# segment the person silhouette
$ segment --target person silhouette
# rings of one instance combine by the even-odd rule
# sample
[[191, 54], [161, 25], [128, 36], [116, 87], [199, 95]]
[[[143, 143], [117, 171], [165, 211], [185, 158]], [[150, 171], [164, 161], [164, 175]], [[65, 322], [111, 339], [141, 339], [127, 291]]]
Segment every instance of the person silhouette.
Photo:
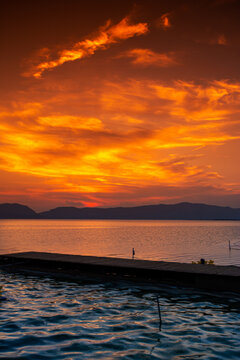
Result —
[[134, 259], [135, 253], [135, 249], [133, 247], [132, 249], [132, 259]]

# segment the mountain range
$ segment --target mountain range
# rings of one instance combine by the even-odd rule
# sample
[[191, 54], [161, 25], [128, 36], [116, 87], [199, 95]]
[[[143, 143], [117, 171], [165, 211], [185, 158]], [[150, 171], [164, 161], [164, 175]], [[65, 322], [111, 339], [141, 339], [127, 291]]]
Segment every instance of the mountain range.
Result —
[[27, 206], [19, 204], [10, 204], [8, 203], [0, 204], [0, 219], [118, 219], [141, 220], [240, 220], [240, 208], [235, 208], [212, 205], [183, 202], [176, 204], [169, 204], [149, 205], [130, 207], [101, 208], [99, 207], [91, 208], [63, 207], [59, 207], [46, 211], [38, 213]]

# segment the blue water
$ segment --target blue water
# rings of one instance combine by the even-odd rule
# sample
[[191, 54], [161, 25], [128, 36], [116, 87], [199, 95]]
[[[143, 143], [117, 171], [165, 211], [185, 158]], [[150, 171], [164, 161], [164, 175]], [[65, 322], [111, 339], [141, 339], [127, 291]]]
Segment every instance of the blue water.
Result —
[[[192, 359], [239, 360], [240, 348], [239, 328], [240, 324], [240, 297], [235, 294], [222, 294], [201, 292], [196, 290], [164, 286], [160, 287], [128, 282], [95, 282], [85, 279], [78, 283], [66, 282], [49, 278], [45, 278], [0, 272], [0, 284], [4, 285], [4, 294], [9, 300], [0, 302], [0, 359], [24, 359], [28, 360], [49, 359], [137, 359], [164, 359], [169, 360]], [[159, 298], [162, 318], [162, 328], [159, 332], [159, 319], [156, 298], [157, 294]]]

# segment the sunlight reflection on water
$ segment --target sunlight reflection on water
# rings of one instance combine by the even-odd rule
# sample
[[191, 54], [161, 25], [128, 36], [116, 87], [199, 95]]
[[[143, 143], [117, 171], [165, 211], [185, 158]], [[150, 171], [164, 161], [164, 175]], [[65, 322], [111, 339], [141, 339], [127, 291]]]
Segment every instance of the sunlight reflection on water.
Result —
[[156, 221], [92, 220], [0, 220], [0, 253], [5, 253], [25, 251], [41, 251], [83, 255], [106, 256], [129, 258], [133, 247], [135, 248], [137, 258], [143, 259], [188, 262], [195, 261], [201, 258], [212, 259], [218, 264], [229, 265], [227, 264], [240, 265], [240, 251], [233, 245], [230, 252], [228, 247], [229, 241], [234, 245], [237, 241], [240, 245], [240, 221]]

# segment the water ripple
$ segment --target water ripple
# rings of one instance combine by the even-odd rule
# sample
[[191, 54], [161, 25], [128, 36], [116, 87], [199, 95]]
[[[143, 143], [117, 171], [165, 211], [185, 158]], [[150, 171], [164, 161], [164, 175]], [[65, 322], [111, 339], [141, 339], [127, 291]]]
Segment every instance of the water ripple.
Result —
[[[4, 293], [10, 300], [0, 303], [0, 359], [63, 359], [67, 360], [76, 359], [160, 359], [164, 360], [197, 359], [211, 359], [220, 360], [239, 359], [240, 343], [238, 331], [240, 323], [240, 313], [239, 296], [231, 294], [210, 294], [198, 291], [169, 287], [155, 287], [125, 283], [86, 283], [71, 283], [44, 278], [0, 273], [1, 281], [4, 285]], [[159, 322], [156, 299], [157, 294], [160, 298], [162, 319], [162, 332], [159, 331]]]

